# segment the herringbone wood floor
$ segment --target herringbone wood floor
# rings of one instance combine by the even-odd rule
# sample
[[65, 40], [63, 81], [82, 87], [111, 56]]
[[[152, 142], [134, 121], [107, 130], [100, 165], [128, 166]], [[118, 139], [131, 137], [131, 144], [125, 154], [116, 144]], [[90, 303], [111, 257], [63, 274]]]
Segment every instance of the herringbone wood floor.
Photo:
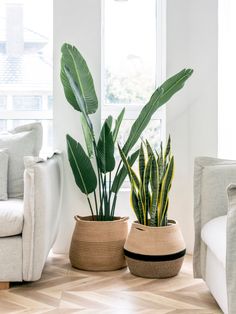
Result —
[[156, 280], [139, 278], [131, 275], [127, 269], [111, 272], [95, 273], [76, 270], [71, 267], [67, 257], [62, 255], [53, 255], [49, 257], [41, 279], [37, 282], [12, 285], [11, 289], [6, 291], [0, 291], [0, 314], [11, 313], [49, 313], [53, 314], [62, 313], [107, 313], [114, 314], [118, 313], [127, 314], [137, 313], [174, 314], [192, 314], [197, 313], [201, 314], [218, 313], [222, 313], [203, 282], [192, 278], [191, 256], [187, 256], [184, 265], [180, 274], [176, 277], [168, 279]]

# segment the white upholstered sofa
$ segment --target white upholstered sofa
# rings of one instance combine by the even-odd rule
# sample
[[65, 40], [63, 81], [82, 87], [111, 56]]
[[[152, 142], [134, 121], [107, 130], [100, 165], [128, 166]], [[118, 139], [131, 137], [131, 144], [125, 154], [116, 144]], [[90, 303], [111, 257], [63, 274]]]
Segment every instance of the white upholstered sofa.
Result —
[[[23, 161], [25, 168], [22, 178], [24, 189], [23, 198], [14, 195], [14, 189], [11, 190], [7, 200], [0, 201], [0, 287], [7, 288], [9, 282], [20, 281], [34, 281], [40, 278], [47, 256], [55, 240], [59, 223], [61, 206], [62, 184], [62, 162], [60, 154], [54, 154], [51, 158], [44, 160], [38, 157], [25, 156]], [[17, 133], [17, 137], [29, 136], [29, 132], [37, 130], [41, 132], [41, 126], [37, 124], [25, 130], [19, 129], [13, 134]], [[0, 148], [5, 145], [6, 141], [4, 135], [0, 140]], [[12, 152], [10, 143], [9, 145], [10, 157]], [[17, 148], [23, 150], [22, 146]]]
[[200, 157], [195, 160], [194, 187], [194, 211], [195, 233], [194, 262], [194, 276], [197, 278], [203, 278], [224, 313], [232, 314], [236, 314], [236, 184], [236, 161], [224, 160], [205, 157]]

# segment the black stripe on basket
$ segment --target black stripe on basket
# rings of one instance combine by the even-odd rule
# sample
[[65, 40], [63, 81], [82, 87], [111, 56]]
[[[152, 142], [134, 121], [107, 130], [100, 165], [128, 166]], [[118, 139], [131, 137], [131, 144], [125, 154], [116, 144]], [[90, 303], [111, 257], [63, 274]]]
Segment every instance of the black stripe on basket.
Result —
[[163, 255], [145, 255], [132, 252], [128, 251], [129, 250], [124, 249], [124, 252], [125, 256], [136, 260], [146, 261], [153, 262], [159, 262], [175, 260], [182, 257], [186, 254], [186, 249], [183, 250], [179, 252], [173, 254]]

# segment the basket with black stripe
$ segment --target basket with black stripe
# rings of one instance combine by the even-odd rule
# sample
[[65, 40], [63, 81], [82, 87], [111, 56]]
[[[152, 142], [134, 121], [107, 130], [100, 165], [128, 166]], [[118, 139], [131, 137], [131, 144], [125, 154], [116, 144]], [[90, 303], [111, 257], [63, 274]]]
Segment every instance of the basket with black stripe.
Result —
[[167, 226], [157, 227], [152, 227], [140, 224], [136, 222], [133, 223], [129, 234], [125, 244], [124, 250], [128, 266], [131, 273], [137, 276], [152, 278], [166, 278], [176, 276], [180, 270], [184, 259], [185, 251], [185, 245], [179, 225], [176, 221], [169, 220]]

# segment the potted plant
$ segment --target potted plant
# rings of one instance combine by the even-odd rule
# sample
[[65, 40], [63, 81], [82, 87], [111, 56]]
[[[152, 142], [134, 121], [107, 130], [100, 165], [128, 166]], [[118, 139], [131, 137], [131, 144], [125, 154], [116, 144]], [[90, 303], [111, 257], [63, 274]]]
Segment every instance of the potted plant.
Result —
[[[87, 270], [114, 270], [125, 266], [123, 247], [127, 234], [127, 217], [115, 217], [115, 212], [118, 192], [127, 174], [127, 168], [120, 162], [116, 165], [114, 152], [118, 134], [124, 115], [124, 108], [115, 120], [111, 115], [104, 121], [98, 138], [94, 135], [94, 130], [90, 115], [94, 114], [99, 106], [91, 74], [85, 60], [76, 47], [69, 44], [64, 44], [61, 50], [62, 54], [61, 63], [61, 78], [66, 98], [73, 108], [80, 113], [80, 120], [86, 145], [86, 149], [78, 142], [68, 134], [66, 137], [69, 162], [77, 185], [87, 199], [91, 215], [86, 217], [75, 216], [76, 223], [70, 247], [70, 262], [75, 267]], [[182, 88], [192, 73], [192, 69], [184, 69], [169, 79], [155, 90], [148, 103], [144, 106], [136, 120], [133, 124], [129, 135], [123, 147], [123, 153], [131, 166], [135, 161], [139, 152], [130, 152], [151, 119], [152, 115], [178, 91]]]
[[174, 168], [174, 158], [171, 153], [171, 141], [169, 136], [169, 138], [164, 152], [161, 145], [160, 152], [154, 152], [147, 141], [144, 146], [142, 143], [139, 152], [139, 174], [137, 175], [133, 169], [131, 164], [125, 155], [123, 149], [119, 148], [120, 154], [124, 164], [128, 172], [131, 185], [131, 204], [137, 219], [132, 225], [131, 229], [124, 247], [125, 254], [130, 272], [135, 275], [143, 277], [154, 278], [165, 278], [177, 275], [182, 265], [185, 253], [185, 245], [179, 225], [176, 221], [167, 219], [169, 200], [169, 193], [172, 181]]

